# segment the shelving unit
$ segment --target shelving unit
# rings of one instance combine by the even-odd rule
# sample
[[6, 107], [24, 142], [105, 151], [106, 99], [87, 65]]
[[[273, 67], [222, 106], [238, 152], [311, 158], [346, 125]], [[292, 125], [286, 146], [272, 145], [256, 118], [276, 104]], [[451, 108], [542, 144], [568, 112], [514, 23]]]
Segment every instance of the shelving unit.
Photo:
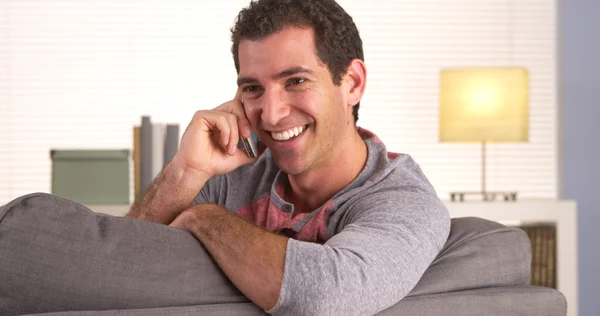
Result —
[[506, 225], [515, 226], [526, 224], [550, 223], [556, 226], [556, 265], [557, 289], [566, 297], [568, 305], [567, 316], [578, 316], [577, 269], [577, 210], [575, 201], [565, 200], [524, 200], [513, 202], [458, 202], [444, 201], [452, 217], [469, 217], [474, 216], [502, 223]]

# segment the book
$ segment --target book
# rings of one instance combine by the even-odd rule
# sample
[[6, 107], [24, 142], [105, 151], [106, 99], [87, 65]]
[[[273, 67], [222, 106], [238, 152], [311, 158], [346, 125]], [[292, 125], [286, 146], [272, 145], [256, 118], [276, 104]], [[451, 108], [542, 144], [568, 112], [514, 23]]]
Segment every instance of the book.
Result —
[[170, 163], [172, 159], [175, 155], [178, 150], [180, 138], [179, 135], [179, 124], [167, 124], [166, 129], [166, 135], [165, 139], [164, 150], [163, 165], [165, 166]]
[[162, 170], [174, 157], [179, 147], [179, 124], [169, 124], [162, 122], [153, 122], [150, 116], [141, 116], [141, 125], [134, 127], [134, 200], [140, 199]]
[[539, 285], [542, 286], [547, 287], [547, 268], [548, 260], [547, 255], [548, 253], [547, 249], [548, 239], [548, 227], [544, 226], [539, 226], [540, 234], [541, 246], [540, 255], [540, 259], [541, 257], [539, 270], [540, 276], [540, 281]]
[[555, 289], [557, 288], [556, 279], [556, 263], [555, 265], [556, 257], [556, 228], [551, 226], [550, 231], [550, 237], [548, 241], [548, 286]]
[[541, 281], [542, 249], [542, 231], [539, 226], [534, 227], [535, 233], [535, 241], [536, 249], [535, 253], [536, 259], [536, 265], [532, 268], [534, 268], [534, 285], [541, 285]]
[[140, 180], [141, 184], [140, 189], [140, 195], [143, 195], [146, 190], [150, 187], [154, 178], [152, 166], [153, 166], [152, 157], [153, 159], [153, 142], [152, 138], [153, 134], [152, 129], [152, 124], [150, 116], [142, 116], [140, 132], [141, 172]]
[[161, 171], [164, 165], [164, 152], [166, 133], [166, 124], [158, 122], [152, 122], [152, 168], [152, 179], [156, 178]]
[[136, 201], [140, 198], [141, 184], [141, 147], [140, 149], [141, 141], [141, 131], [140, 126], [134, 126], [133, 131], [133, 171], [134, 193], [134, 201]]
[[533, 285], [545, 287], [556, 288], [556, 266], [555, 262], [556, 258], [556, 226], [545, 224], [541, 224], [537, 225], [530, 225], [519, 227], [527, 233], [531, 243], [531, 253], [532, 257], [531, 264], [531, 274], [530, 285]]

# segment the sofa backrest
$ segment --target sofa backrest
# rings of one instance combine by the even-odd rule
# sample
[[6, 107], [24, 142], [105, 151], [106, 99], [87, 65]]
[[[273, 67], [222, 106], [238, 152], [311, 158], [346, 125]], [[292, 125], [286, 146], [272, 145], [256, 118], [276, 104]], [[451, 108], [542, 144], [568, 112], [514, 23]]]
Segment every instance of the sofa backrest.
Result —
[[[0, 208], [0, 302], [0, 314], [5, 315], [71, 310], [145, 309], [154, 307], [238, 303], [250, 302], [229, 281], [197, 240], [187, 232], [144, 221], [100, 215], [72, 201], [41, 192], [21, 197]], [[458, 218], [452, 220], [451, 232], [446, 244], [409, 296], [497, 286], [528, 284], [531, 258], [528, 236], [521, 230], [476, 218]], [[260, 309], [254, 305], [254, 313], [263, 314]]]

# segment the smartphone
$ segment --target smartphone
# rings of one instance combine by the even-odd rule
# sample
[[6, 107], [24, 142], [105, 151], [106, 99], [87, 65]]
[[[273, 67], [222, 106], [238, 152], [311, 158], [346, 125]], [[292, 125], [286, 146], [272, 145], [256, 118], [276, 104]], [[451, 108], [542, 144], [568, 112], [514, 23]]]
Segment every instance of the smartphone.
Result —
[[[256, 158], [258, 155], [258, 141], [259, 141], [256, 135], [251, 131], [251, 137], [249, 138], [245, 138], [240, 136], [238, 144], [238, 148], [244, 148], [250, 158]], [[244, 103], [242, 101], [242, 107], [244, 107]]]
[[258, 139], [255, 134], [251, 131], [251, 137], [249, 138], [245, 138], [240, 136], [240, 140], [238, 146], [239, 147], [243, 146], [247, 153], [250, 158], [254, 158], [258, 156]]

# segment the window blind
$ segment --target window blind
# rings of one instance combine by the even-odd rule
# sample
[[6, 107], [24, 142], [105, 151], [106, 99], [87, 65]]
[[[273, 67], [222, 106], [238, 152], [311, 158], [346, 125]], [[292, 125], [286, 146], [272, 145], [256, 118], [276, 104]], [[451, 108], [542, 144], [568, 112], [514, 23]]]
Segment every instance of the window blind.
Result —
[[439, 70], [446, 67], [522, 66], [528, 68], [530, 75], [530, 141], [526, 143], [489, 144], [487, 149], [487, 188], [491, 191], [517, 191], [523, 198], [553, 198], [557, 196], [556, 125], [556, 84], [555, 3], [551, 1], [529, 0], [518, 1], [506, 0], [427, 0], [419, 1], [340, 1], [354, 17], [363, 38], [368, 76], [366, 93], [361, 106], [359, 123], [373, 130], [387, 145], [389, 150], [411, 154], [421, 166], [441, 197], [448, 198], [449, 191], [478, 191], [481, 187], [481, 144], [438, 143], [438, 108]]
[[9, 106], [10, 72], [9, 39], [10, 36], [8, 24], [9, 22], [7, 9], [7, 3], [2, 2], [0, 6], [0, 206], [7, 199], [7, 195], [11, 192], [10, 180], [12, 177], [9, 164], [10, 160], [9, 155], [10, 151], [9, 142], [9, 128], [8, 124], [10, 111]]
[[[50, 149], [119, 149], [132, 147], [132, 126], [139, 124], [141, 115], [150, 115], [153, 121], [179, 123], [183, 132], [196, 110], [212, 108], [234, 97], [236, 76], [230, 52], [230, 29], [239, 10], [249, 3], [245, 0], [212, 1], [56, 0], [0, 0], [0, 205], [29, 192], [50, 192], [51, 170]], [[476, 66], [523, 66], [529, 70], [531, 79], [530, 142], [520, 144], [489, 144], [488, 149], [488, 190], [517, 190], [522, 197], [556, 197], [557, 185], [556, 138], [556, 95], [555, 2], [539, 0], [439, 0], [383, 1], [344, 0], [339, 2], [354, 18], [363, 39], [368, 74], [367, 91], [361, 103], [359, 125], [375, 132], [392, 151], [410, 154], [417, 160], [441, 197], [446, 197], [449, 191], [478, 190], [480, 185], [480, 144], [438, 143], [438, 92], [439, 70], [445, 67]]]

